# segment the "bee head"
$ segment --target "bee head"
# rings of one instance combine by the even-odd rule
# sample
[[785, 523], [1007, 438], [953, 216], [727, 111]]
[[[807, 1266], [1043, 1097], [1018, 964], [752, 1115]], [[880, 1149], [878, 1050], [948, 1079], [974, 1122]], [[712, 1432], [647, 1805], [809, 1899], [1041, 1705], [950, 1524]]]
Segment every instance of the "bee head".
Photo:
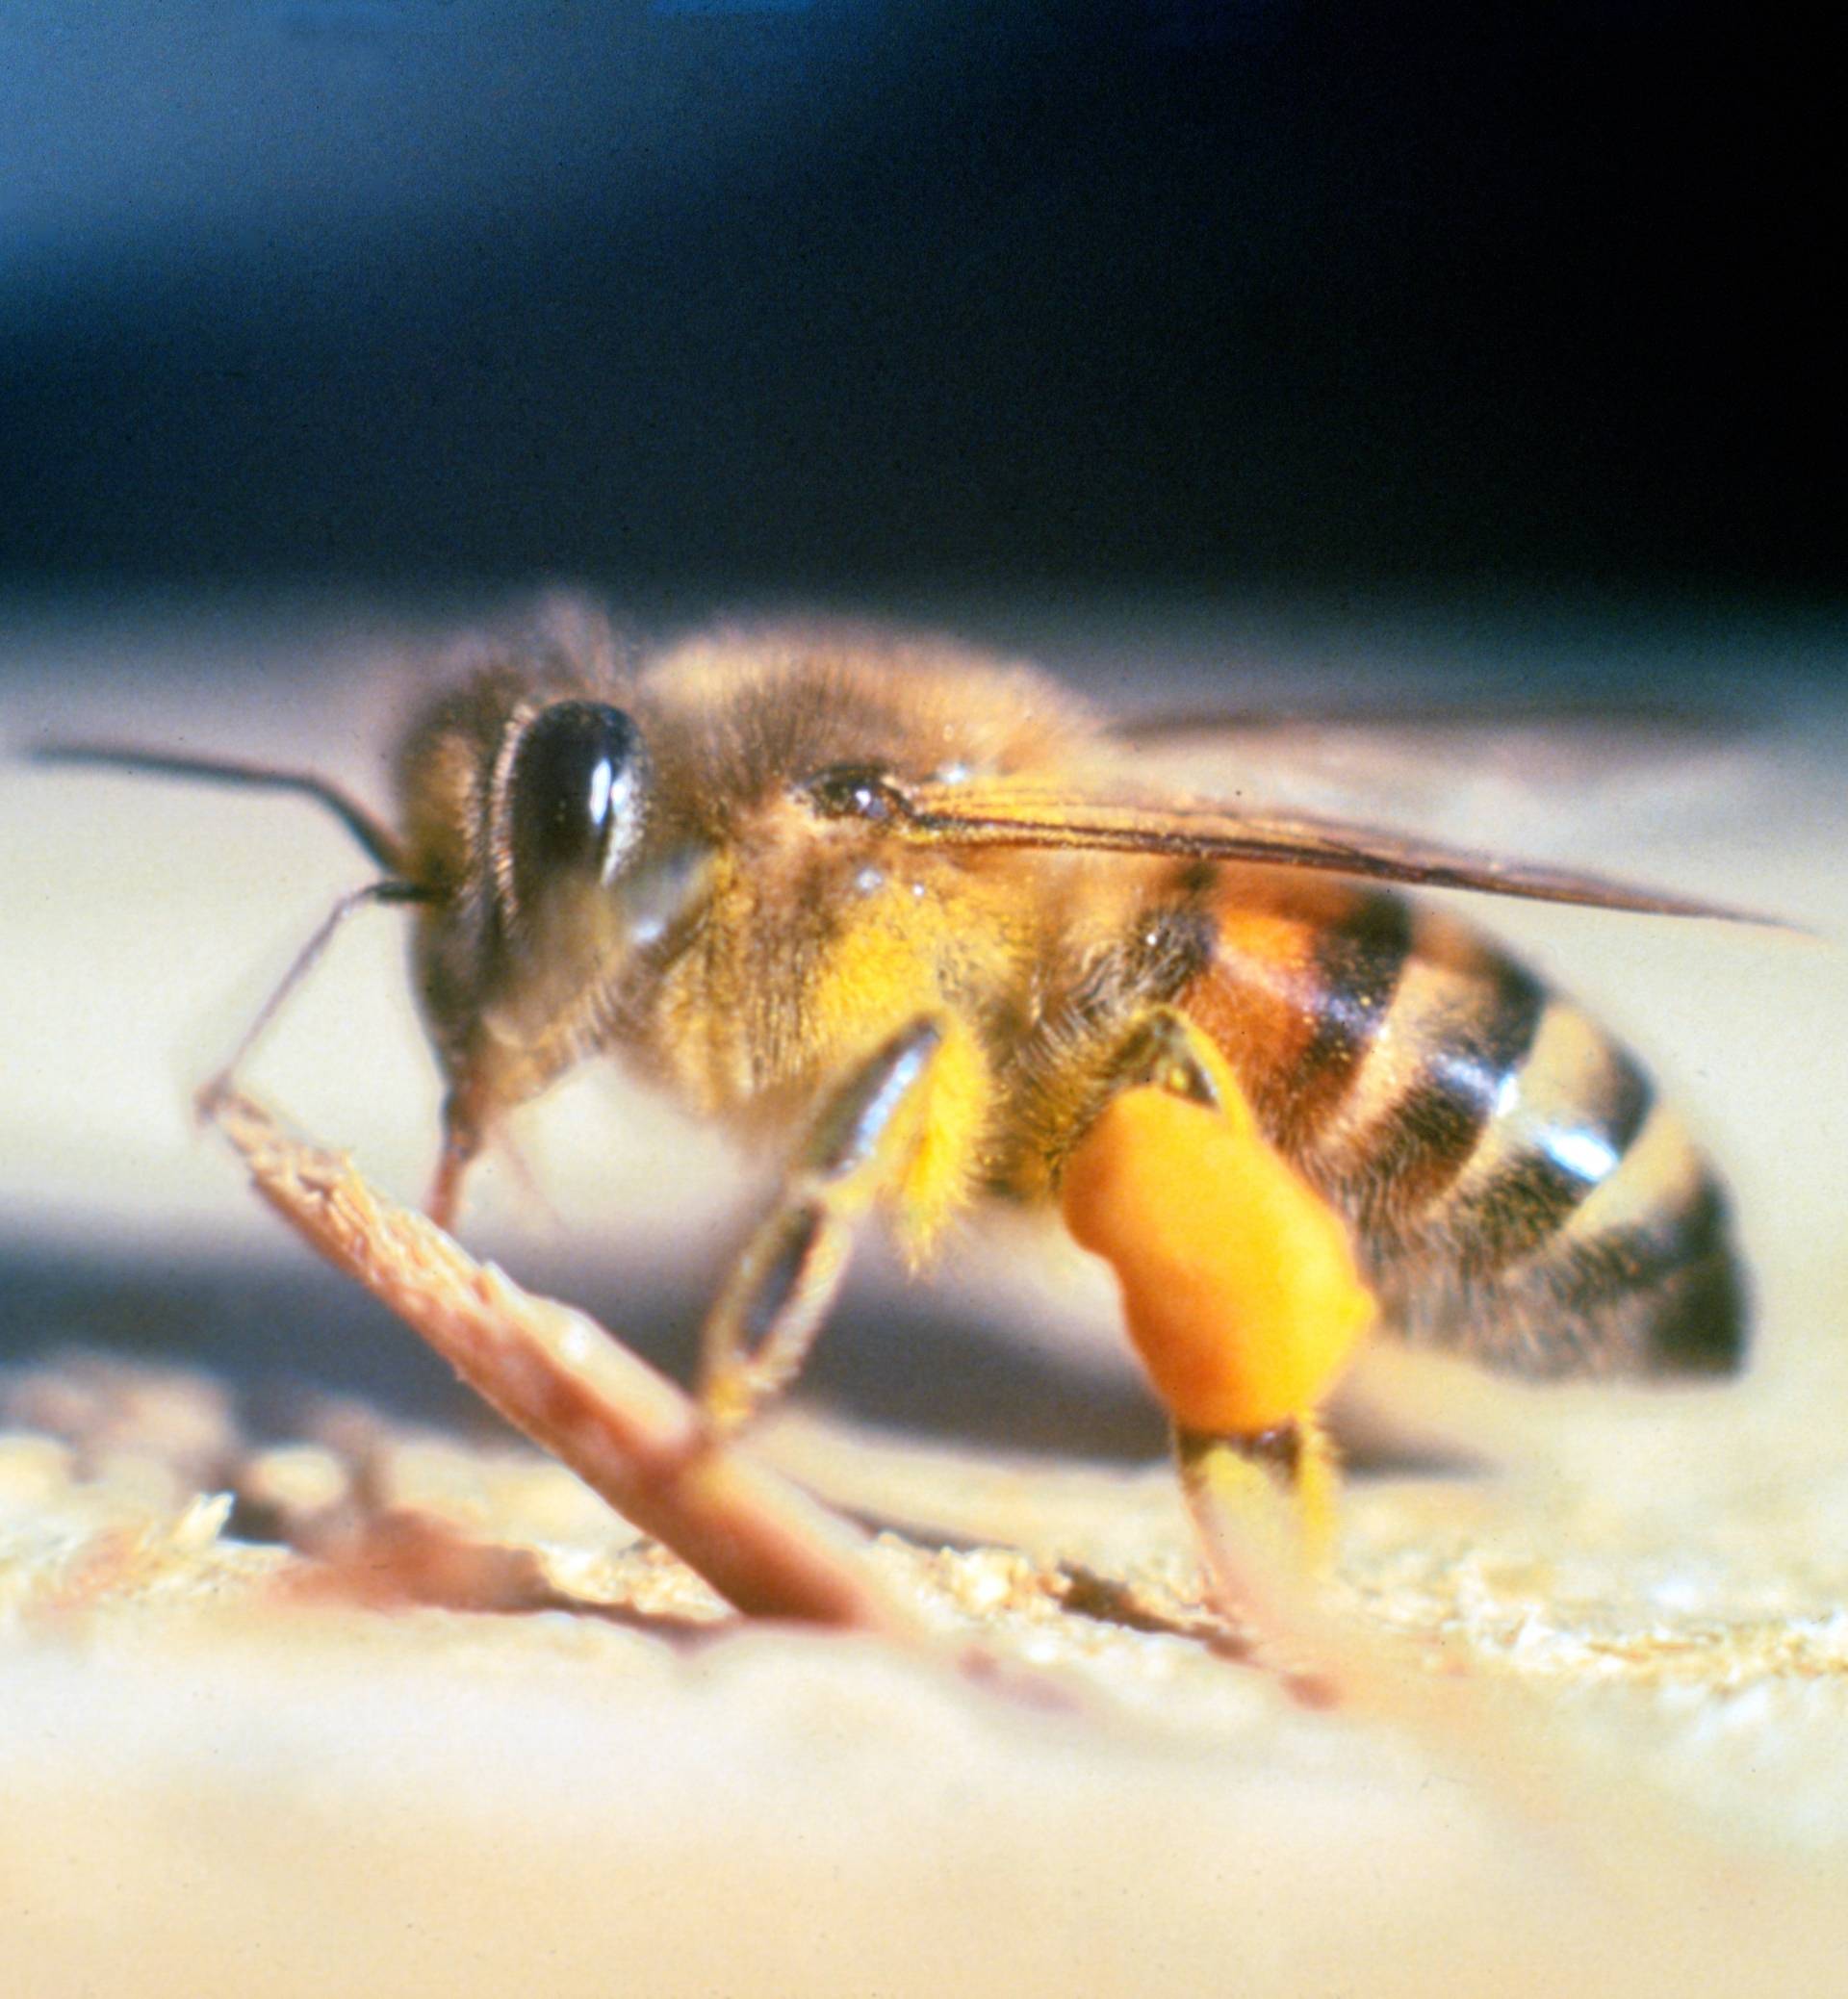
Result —
[[657, 774], [643, 729], [630, 712], [578, 687], [534, 685], [532, 675], [484, 674], [435, 707], [409, 739], [400, 767], [411, 874], [430, 891], [415, 945], [419, 996], [450, 1089], [451, 1151], [468, 1152], [500, 1116], [613, 1038], [631, 966], [674, 927], [701, 880], [697, 864], [656, 834]]

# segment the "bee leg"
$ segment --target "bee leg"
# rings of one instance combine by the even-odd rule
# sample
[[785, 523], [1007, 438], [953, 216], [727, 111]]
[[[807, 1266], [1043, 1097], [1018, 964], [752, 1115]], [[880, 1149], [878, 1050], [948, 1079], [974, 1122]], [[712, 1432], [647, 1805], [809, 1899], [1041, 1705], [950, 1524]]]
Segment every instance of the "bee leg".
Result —
[[1260, 1432], [1210, 1433], [1174, 1426], [1173, 1447], [1181, 1486], [1213, 1570], [1222, 1570], [1226, 1557], [1219, 1546], [1226, 1526], [1261, 1543], [1261, 1552], [1289, 1568], [1322, 1568], [1330, 1551], [1338, 1495], [1338, 1464], [1330, 1441], [1313, 1414], [1305, 1413]]
[[1127, 1329], [1173, 1422], [1182, 1483], [1221, 1598], [1241, 1596], [1240, 1550], [1297, 1566], [1321, 1555], [1332, 1519], [1335, 1464], [1315, 1414], [1372, 1319], [1374, 1303], [1358, 1273], [1346, 1223], [1262, 1136], [1248, 1103], [1217, 1046], [1185, 1017], [1164, 1010], [1138, 1025], [1104, 1079], [1104, 1101], [1062, 1164], [1059, 1197], [1073, 1237], [1111, 1264], [1121, 1287]]
[[473, 1092], [458, 1085], [452, 1085], [443, 1106], [443, 1140], [437, 1167], [424, 1209], [430, 1219], [445, 1230], [453, 1230], [464, 1179], [484, 1145], [482, 1124]]
[[919, 1016], [891, 1038], [831, 1092], [789, 1168], [779, 1197], [739, 1256], [702, 1327], [699, 1399], [710, 1419], [723, 1429], [733, 1429], [794, 1379], [846, 1274], [855, 1224], [874, 1197], [902, 1170], [907, 1139], [915, 1131], [918, 1107], [945, 1037], [941, 1024], [932, 1016]]

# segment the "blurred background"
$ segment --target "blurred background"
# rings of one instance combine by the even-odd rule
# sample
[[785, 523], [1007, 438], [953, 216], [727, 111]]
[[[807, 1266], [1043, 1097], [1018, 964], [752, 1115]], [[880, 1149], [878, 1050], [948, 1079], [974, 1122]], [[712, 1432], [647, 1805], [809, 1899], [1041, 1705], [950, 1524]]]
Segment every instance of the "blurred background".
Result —
[[[1495, 11], [1210, 0], [932, 7], [906, 0], [681, 0], [511, 10], [474, 0], [106, 0], [0, 12], [0, 685], [9, 740], [85, 732], [313, 762], [372, 795], [427, 641], [559, 579], [595, 588], [648, 634], [713, 615], [797, 606], [889, 616], [1030, 654], [1114, 699], [1479, 708], [1483, 728], [1401, 739], [1384, 762], [1343, 735], [1312, 741], [1315, 799], [1775, 908], [1840, 933], [1844, 722], [1838, 332], [1821, 298], [1840, 240], [1833, 84], [1795, 32], [1630, 0]], [[4, 782], [7, 1049], [0, 1069], [0, 1345], [16, 1358], [79, 1339], [447, 1404], [439, 1370], [293, 1251], [186, 1120], [185, 1100], [356, 864], [337, 831], [297, 804], [18, 770]], [[1733, 935], [1497, 910], [1552, 970], [1607, 1010], [1694, 1103], [1742, 1183], [1762, 1260], [1817, 1309], [1844, 1150], [1839, 961]], [[480, 1228], [626, 1322], [689, 1323], [698, 1300], [621, 1257], [667, 1230], [680, 1270], [711, 1268], [738, 1211], [710, 1139], [604, 1095], [568, 1091], [540, 1176], [560, 1222], [537, 1229], [511, 1175], [487, 1181]], [[427, 1170], [436, 1101], [387, 917], [344, 945], [258, 1079], [407, 1194]], [[829, 1348], [836, 1390], [911, 1421], [950, 1375], [1014, 1438], [1152, 1449], [1159, 1435], [1128, 1375], [1057, 1374], [947, 1318], [940, 1299]], [[1580, 723], [1564, 735], [1495, 715], [1590, 696], [1705, 703], [1744, 726], [1697, 742]], [[566, 1263], [606, 1250], [629, 1275], [593, 1281]], [[1011, 1324], [1065, 1315], [1009, 1295]]]
[[1839, 337], [1821, 300], [1840, 248], [1834, 88], [1797, 30], [1632, 0], [1490, 10], [1266, 0], [1000, 0], [962, 9], [907, 0], [648, 0], [506, 10], [475, 0], [184, 0], [155, 9], [27, 3], [0, 16], [0, 570], [12, 582], [524, 581], [542, 572], [698, 592], [989, 583], [1008, 588], [1497, 583], [1835, 591], [1840, 583]]

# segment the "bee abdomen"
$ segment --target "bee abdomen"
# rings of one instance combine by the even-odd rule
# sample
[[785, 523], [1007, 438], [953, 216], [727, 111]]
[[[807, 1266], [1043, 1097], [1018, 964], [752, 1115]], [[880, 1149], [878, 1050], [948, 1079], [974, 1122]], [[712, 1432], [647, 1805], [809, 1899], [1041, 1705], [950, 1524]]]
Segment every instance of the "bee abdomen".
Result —
[[1386, 1312], [1406, 1339], [1466, 1352], [1488, 1364], [1533, 1375], [1716, 1371], [1736, 1367], [1745, 1347], [1745, 1306], [1724, 1193], [1673, 1114], [1658, 1104], [1643, 1069], [1583, 1012], [1472, 930], [1386, 895], [1350, 890], [1305, 899], [1294, 936], [1278, 908], [1219, 905], [1219, 950], [1183, 1003], [1226, 1049], [1278, 1145], [1348, 1218]]

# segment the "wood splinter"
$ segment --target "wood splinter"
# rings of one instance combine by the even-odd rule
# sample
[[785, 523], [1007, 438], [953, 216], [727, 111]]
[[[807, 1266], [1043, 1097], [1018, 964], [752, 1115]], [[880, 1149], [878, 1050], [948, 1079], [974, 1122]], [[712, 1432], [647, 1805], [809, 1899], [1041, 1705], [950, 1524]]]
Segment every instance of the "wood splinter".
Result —
[[523, 1290], [495, 1267], [477, 1264], [436, 1223], [376, 1194], [347, 1160], [289, 1134], [255, 1101], [234, 1089], [211, 1101], [206, 1113], [241, 1154], [259, 1193], [319, 1252], [389, 1307], [503, 1418], [567, 1467], [633, 1525], [665, 1545], [739, 1611], [915, 1641], [923, 1635], [917, 1617], [881, 1586], [866, 1559], [862, 1537], [737, 1448], [722, 1442], [687, 1397], [583, 1313]]

